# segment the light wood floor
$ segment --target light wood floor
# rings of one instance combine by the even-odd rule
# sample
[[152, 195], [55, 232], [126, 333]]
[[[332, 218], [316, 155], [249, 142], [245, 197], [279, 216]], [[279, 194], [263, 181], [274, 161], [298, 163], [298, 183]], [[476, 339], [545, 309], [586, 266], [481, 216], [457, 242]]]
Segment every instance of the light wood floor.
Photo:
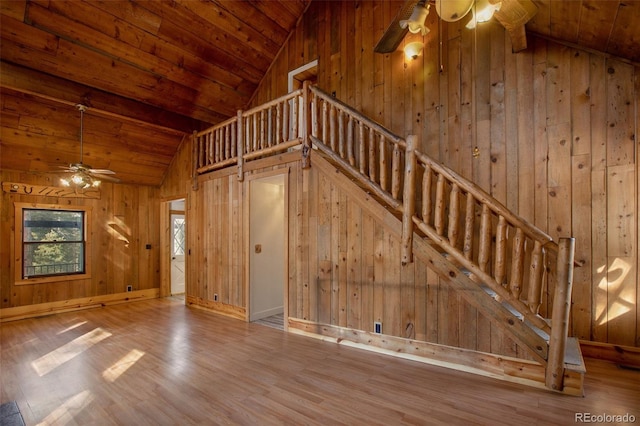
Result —
[[0, 402], [16, 400], [27, 424], [109, 425], [268, 424], [371, 425], [417, 424], [564, 425], [574, 424], [575, 413], [621, 415], [631, 412], [640, 423], [640, 372], [620, 369], [603, 361], [587, 360], [586, 398], [566, 396], [320, 341], [186, 307], [177, 299], [168, 298], [7, 323], [0, 325], [1, 359]]

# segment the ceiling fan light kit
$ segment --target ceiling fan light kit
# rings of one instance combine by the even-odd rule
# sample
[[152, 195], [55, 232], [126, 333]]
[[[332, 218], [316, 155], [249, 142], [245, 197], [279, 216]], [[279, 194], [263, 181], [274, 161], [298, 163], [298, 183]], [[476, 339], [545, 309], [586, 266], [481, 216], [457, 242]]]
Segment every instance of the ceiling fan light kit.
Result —
[[424, 36], [430, 31], [425, 25], [426, 19], [429, 13], [429, 5], [425, 5], [425, 1], [419, 1], [415, 6], [411, 15], [409, 19], [400, 21], [399, 24], [402, 29], [408, 29], [411, 33], [416, 34], [419, 32]]
[[66, 171], [73, 173], [70, 177], [60, 178], [60, 183], [66, 187], [72, 187], [78, 190], [82, 190], [90, 188], [95, 188], [101, 185], [101, 180], [108, 180], [114, 182], [119, 182], [118, 179], [104, 175], [110, 175], [115, 174], [113, 171], [104, 169], [94, 169], [89, 165], [83, 164], [83, 125], [84, 113], [87, 109], [86, 105], [78, 104], [75, 106], [80, 112], [80, 161], [77, 163], [73, 163], [66, 167]]
[[[494, 18], [507, 30], [511, 39], [514, 53], [526, 49], [526, 34], [525, 25], [537, 12], [537, 7], [532, 0], [406, 0], [385, 32], [374, 48], [374, 52], [383, 54], [395, 52], [409, 31], [424, 36], [430, 32], [425, 23], [431, 6], [435, 6], [440, 25], [444, 22], [454, 23], [461, 20], [471, 13], [470, 21], [465, 25], [469, 29], [474, 29], [478, 23], [486, 22]], [[405, 50], [405, 55], [410, 56]], [[438, 37], [442, 37], [439, 32]]]

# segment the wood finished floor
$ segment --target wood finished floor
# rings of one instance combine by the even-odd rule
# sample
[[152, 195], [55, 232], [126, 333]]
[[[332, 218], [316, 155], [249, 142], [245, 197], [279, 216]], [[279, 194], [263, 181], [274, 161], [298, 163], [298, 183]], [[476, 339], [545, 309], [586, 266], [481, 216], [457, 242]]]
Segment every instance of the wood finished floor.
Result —
[[284, 332], [257, 324], [251, 324], [184, 306], [179, 299], [166, 298], [1, 324], [0, 402], [16, 400], [27, 425], [44, 424], [88, 425], [289, 424], [328, 425], [341, 424], [500, 425], [573, 425], [576, 412], [614, 415], [632, 413], [640, 423], [640, 372], [620, 369], [606, 362], [587, 360], [586, 398], [566, 396], [420, 363], [390, 357]]

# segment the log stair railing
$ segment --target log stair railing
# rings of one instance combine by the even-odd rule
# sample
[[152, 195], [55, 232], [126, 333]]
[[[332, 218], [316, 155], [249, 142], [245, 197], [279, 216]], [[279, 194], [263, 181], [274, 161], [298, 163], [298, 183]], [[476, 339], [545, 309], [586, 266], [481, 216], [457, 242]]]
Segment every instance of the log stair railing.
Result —
[[[546, 368], [546, 387], [562, 391], [574, 260], [574, 238], [561, 238], [557, 243], [548, 235], [510, 211], [478, 186], [422, 153], [415, 136], [399, 137], [347, 105], [305, 82], [302, 89], [247, 111], [238, 111], [237, 116], [207, 130], [194, 134], [194, 181], [201, 174], [233, 165], [238, 166], [238, 179], [243, 180], [243, 163], [301, 146], [303, 168], [309, 166], [312, 145], [402, 220], [402, 263], [412, 262], [414, 250], [438, 272], [462, 294], [472, 298], [471, 303], [494, 320]], [[542, 317], [539, 312], [546, 282], [554, 289], [551, 321]]]

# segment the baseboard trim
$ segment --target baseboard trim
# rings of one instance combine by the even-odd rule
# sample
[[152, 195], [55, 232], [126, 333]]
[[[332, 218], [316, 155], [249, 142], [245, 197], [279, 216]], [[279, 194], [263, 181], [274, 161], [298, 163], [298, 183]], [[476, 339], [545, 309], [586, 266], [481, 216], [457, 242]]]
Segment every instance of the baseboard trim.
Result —
[[635, 368], [640, 368], [640, 347], [635, 347], [605, 343], [580, 340], [581, 351], [584, 357], [603, 360], [615, 363], [623, 366], [627, 366]]
[[14, 307], [0, 309], [0, 323], [61, 313], [101, 307], [118, 304], [151, 299], [159, 297], [159, 288], [142, 290], [89, 297], [64, 300], [60, 301]]
[[[545, 386], [545, 367], [538, 362], [470, 350], [374, 333], [312, 322], [288, 317], [288, 331], [295, 334], [303, 335], [343, 345], [392, 356], [474, 374], [554, 392]], [[584, 396], [583, 381], [584, 373], [565, 370], [564, 388], [560, 393], [576, 396]]]
[[197, 297], [186, 295], [186, 304], [187, 306], [205, 310], [223, 315], [240, 320], [247, 321], [246, 309], [244, 308], [231, 305], [220, 302], [216, 302]]

